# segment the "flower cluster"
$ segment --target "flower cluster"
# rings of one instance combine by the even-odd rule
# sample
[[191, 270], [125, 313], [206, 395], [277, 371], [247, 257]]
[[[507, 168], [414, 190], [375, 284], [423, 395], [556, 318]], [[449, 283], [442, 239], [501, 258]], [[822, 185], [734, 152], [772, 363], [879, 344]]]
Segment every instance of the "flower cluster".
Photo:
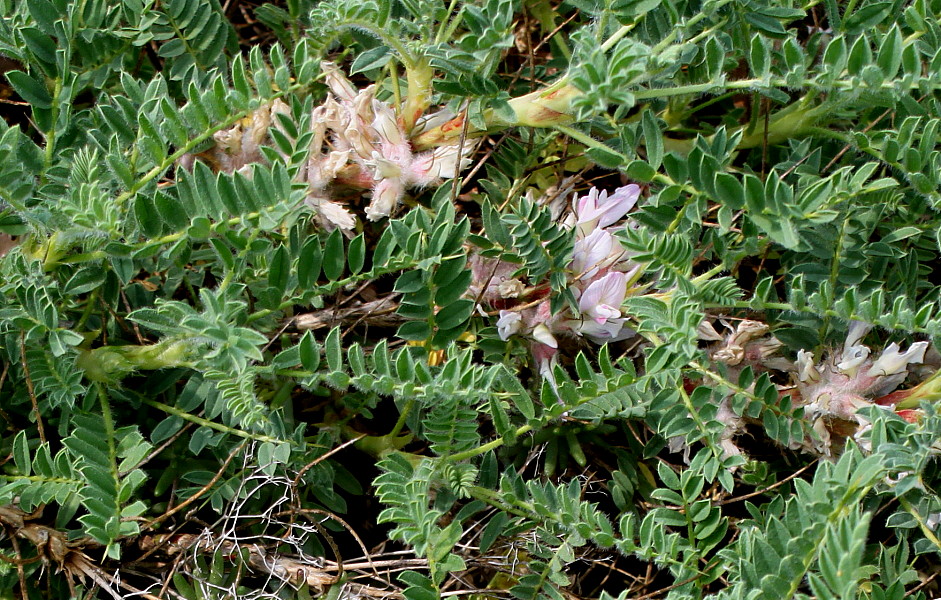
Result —
[[833, 353], [826, 362], [816, 364], [812, 353], [801, 350], [797, 356], [796, 387], [805, 416], [812, 423], [818, 439], [812, 442], [814, 450], [826, 455], [831, 455], [834, 437], [848, 431], [857, 439], [870, 425], [858, 409], [869, 406], [882, 406], [891, 410], [892, 404], [881, 401], [907, 378], [909, 365], [923, 362], [929, 343], [924, 341], [912, 344], [904, 353], [897, 344], [892, 343], [874, 361], [868, 347], [860, 342], [872, 326], [855, 321], [851, 326], [841, 352]]
[[[390, 215], [408, 189], [433, 185], [455, 176], [468, 166], [474, 144], [467, 141], [463, 145], [449, 143], [418, 154], [413, 152], [408, 133], [391, 105], [376, 98], [376, 85], [357, 90], [333, 63], [324, 62], [321, 66], [329, 92], [325, 101], [312, 111], [312, 136], [309, 159], [299, 171], [298, 179], [310, 185], [306, 201], [315, 209], [319, 222], [328, 229], [352, 230], [355, 226], [354, 218], [347, 208], [335, 200], [335, 187], [340, 186], [371, 190], [371, 201], [365, 210], [366, 218], [374, 221]], [[291, 112], [284, 102], [276, 100], [260, 108], [231, 128], [215, 133], [215, 147], [197, 155], [186, 155], [180, 160], [183, 168], [189, 168], [198, 157], [217, 170], [232, 172], [262, 160], [260, 145], [268, 141], [269, 127], [280, 128], [275, 115]], [[443, 111], [423, 117], [412, 133], [416, 135], [453, 115]]]
[[197, 159], [201, 159], [215, 170], [230, 173], [238, 171], [248, 175], [251, 164], [261, 162], [263, 159], [260, 148], [268, 141], [268, 130], [273, 125], [277, 127], [277, 114], [290, 114], [290, 108], [282, 101], [278, 99], [260, 107], [230, 128], [216, 132], [213, 136], [216, 145], [198, 154], [185, 154], [180, 159], [180, 165], [189, 171]]
[[[620, 309], [639, 271], [639, 266], [632, 262], [613, 234], [618, 222], [636, 205], [640, 192], [639, 187], [633, 184], [618, 189], [610, 195], [595, 188], [573, 202], [573, 212], [565, 223], [574, 230], [576, 239], [569, 270], [569, 286], [578, 303], [577, 313], [569, 308], [552, 315], [548, 298], [511, 309], [500, 311], [497, 327], [501, 339], [506, 340], [515, 335], [528, 337], [541, 374], [550, 378], [558, 346], [558, 336], [572, 334], [600, 343], [625, 339], [635, 334], [626, 325]], [[517, 296], [523, 284], [508, 277], [512, 271], [511, 266], [478, 260], [472, 263], [475, 282], [488, 281], [487, 288], [481, 291], [480, 297], [486, 301]], [[498, 282], [493, 281], [495, 274], [499, 274]]]
[[[805, 419], [810, 425], [815, 435], [794, 442], [794, 446], [818, 455], [833, 456], [839, 453], [846, 439], [851, 437], [865, 447], [863, 435], [871, 426], [860, 409], [875, 406], [895, 411], [905, 418], [910, 418], [912, 410], [897, 410], [899, 402], [908, 398], [921, 387], [901, 392], [893, 392], [908, 376], [910, 365], [924, 362], [929, 342], [916, 342], [903, 352], [898, 344], [892, 343], [874, 360], [869, 347], [862, 344], [862, 339], [872, 326], [857, 322], [852, 323], [842, 348], [830, 353], [826, 360], [817, 362], [812, 352], [799, 350], [795, 361], [777, 355], [782, 343], [770, 334], [767, 324], [743, 319], [723, 337], [706, 320], [700, 327], [700, 339], [714, 342], [708, 352], [712, 364], [722, 364], [733, 381], [742, 368], [751, 367], [755, 373], [774, 371], [790, 373], [791, 385], [779, 385], [779, 394], [791, 396], [795, 407], [803, 407]], [[725, 452], [730, 455], [741, 454], [732, 439], [744, 429], [746, 419], [730, 410], [729, 398], [724, 398], [715, 417], [726, 426], [720, 441]]]
[[[407, 134], [390, 105], [377, 99], [375, 84], [358, 91], [334, 64], [323, 62], [322, 67], [330, 93], [323, 104], [313, 110], [314, 137], [311, 144], [311, 155], [304, 178], [310, 185], [308, 201], [324, 215], [326, 221], [346, 230], [352, 227], [352, 218], [339, 215], [338, 210], [344, 210], [330, 200], [329, 187], [334, 183], [372, 190], [372, 199], [365, 212], [368, 219], [375, 220], [390, 215], [408, 188], [428, 186], [453, 177], [468, 165], [472, 144], [439, 146], [429, 151], [414, 155]], [[435, 121], [435, 115], [428, 115], [426, 122]]]

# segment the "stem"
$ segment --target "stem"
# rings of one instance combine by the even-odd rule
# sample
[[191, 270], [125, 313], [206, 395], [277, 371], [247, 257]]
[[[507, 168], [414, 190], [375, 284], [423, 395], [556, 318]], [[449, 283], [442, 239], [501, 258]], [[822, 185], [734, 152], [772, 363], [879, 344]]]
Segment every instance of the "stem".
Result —
[[[258, 228], [253, 228], [244, 247], [239, 253], [236, 258], [239, 259], [245, 259], [252, 252], [251, 245], [257, 239], [258, 235], [261, 230]], [[234, 270], [230, 270], [226, 272], [222, 281], [217, 288], [220, 292], [226, 290], [231, 283], [234, 274]]]
[[[506, 437], [501, 437], [475, 448], [471, 449], [442, 458], [450, 462], [455, 462], [475, 457], [500, 447], [506, 442]], [[514, 434], [514, 438], [527, 433], [533, 429], [532, 425], [528, 424], [518, 427]]]
[[405, 66], [408, 87], [407, 96], [400, 116], [406, 131], [410, 131], [420, 117], [430, 105], [432, 97], [432, 81], [434, 77], [434, 70], [425, 58], [408, 62], [402, 61]]
[[612, 48], [616, 43], [636, 27], [637, 21], [628, 25], [624, 25], [621, 27], [604, 42], [600, 47], [601, 52], [606, 52]]
[[269, 442], [279, 444], [284, 443], [293, 444], [288, 440], [282, 440], [265, 435], [255, 434], [234, 428], [205, 419], [191, 414], [178, 408], [153, 400], [142, 398], [143, 403], [169, 414], [180, 417], [185, 420], [201, 426], [205, 426], [225, 433], [248, 439], [264, 442]]
[[703, 309], [713, 308], [727, 310], [733, 308], [737, 308], [754, 311], [759, 310], [777, 310], [812, 315], [820, 318], [827, 317], [835, 317], [840, 320], [853, 321], [861, 321], [885, 329], [910, 333], [919, 333], [931, 335], [939, 335], [939, 329], [931, 329], [921, 326], [904, 327], [896, 323], [882, 323], [874, 322], [869, 318], [856, 312], [847, 314], [831, 309], [824, 309], [811, 306], [797, 307], [791, 304], [782, 302], [769, 302], [753, 303], [749, 301], [736, 301], [729, 303], [703, 303]]
[[55, 157], [56, 137], [56, 125], [59, 118], [59, 98], [62, 92], [62, 77], [56, 77], [52, 104], [51, 109], [51, 120], [50, 131], [45, 134], [46, 143], [44, 155], [44, 160], [43, 179], [45, 179], [45, 173], [50, 168]]
[[[442, 20], [434, 40], [434, 44], [441, 44], [444, 40], [449, 38], [458, 25], [461, 19], [462, 11], [460, 11], [449, 20]], [[458, 0], [451, 0], [447, 10], [447, 14], [451, 14], [457, 4]]]
[[720, 264], [713, 267], [713, 268], [702, 274], [693, 278], [692, 282], [697, 285], [708, 280], [713, 276], [727, 269]]
[[407, 418], [415, 404], [415, 398], [409, 398], [406, 403], [397, 421], [392, 429], [386, 436], [392, 438], [398, 437], [404, 426]]
[[107, 436], [108, 450], [110, 459], [109, 463], [112, 479], [118, 484], [120, 480], [117, 464], [115, 458], [117, 454], [114, 438], [114, 425], [113, 416], [104, 386], [100, 383], [96, 381], [95, 386], [99, 399], [102, 420]]
[[565, 125], [556, 125], [554, 128], [565, 135], [573, 139], [578, 141], [587, 147], [602, 148], [614, 154], [617, 154], [625, 163], [628, 159], [627, 156], [611, 148], [599, 141], [573, 127]]
[[903, 496], [899, 496], [898, 499], [901, 505], [917, 522], [922, 533], [937, 549], [941, 550], [941, 542], [932, 529], [927, 524], [911, 503]]

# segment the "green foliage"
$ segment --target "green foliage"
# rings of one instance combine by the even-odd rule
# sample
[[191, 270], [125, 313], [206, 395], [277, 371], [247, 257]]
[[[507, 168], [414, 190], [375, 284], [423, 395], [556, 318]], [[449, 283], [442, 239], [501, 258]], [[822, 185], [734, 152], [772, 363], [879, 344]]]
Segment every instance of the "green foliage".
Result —
[[[171, 593], [183, 598], [291, 598], [400, 595], [418, 600], [456, 594], [541, 599], [569, 598], [924, 598], [939, 555], [941, 413], [937, 356], [922, 343], [941, 340], [939, 260], [941, 249], [941, 4], [935, 0], [793, 3], [777, 1], [539, 0], [273, 0], [266, 3], [208, 0], [0, 0], [0, 466], [0, 587], [25, 598], [116, 597]], [[635, 192], [639, 200], [605, 222], [612, 205]], [[392, 198], [387, 213], [367, 210]]]

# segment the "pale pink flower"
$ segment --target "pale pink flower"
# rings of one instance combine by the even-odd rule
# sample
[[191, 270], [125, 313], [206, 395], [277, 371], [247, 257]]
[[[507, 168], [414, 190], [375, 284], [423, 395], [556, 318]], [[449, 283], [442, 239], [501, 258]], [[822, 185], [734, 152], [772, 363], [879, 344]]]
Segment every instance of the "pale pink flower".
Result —
[[550, 382], [553, 388], [556, 389], [555, 379], [553, 371], [558, 362], [557, 354], [558, 352], [557, 347], [544, 344], [537, 341], [532, 344], [531, 349], [534, 358], [540, 375]]
[[575, 241], [572, 257], [572, 271], [578, 280], [589, 281], [603, 269], [610, 267], [623, 253], [614, 237], [606, 229], [596, 229], [586, 236]]
[[367, 218], [374, 221], [390, 215], [409, 188], [433, 185], [456, 174], [467, 165], [475, 144], [465, 144], [463, 148], [444, 146], [416, 156], [413, 152], [408, 137], [391, 106], [377, 99], [374, 84], [358, 91], [332, 63], [322, 63], [326, 83], [331, 93], [321, 107], [314, 110], [313, 120], [319, 124], [312, 142], [309, 172], [316, 176], [308, 177], [315, 196], [329, 196], [327, 188], [331, 182], [372, 189], [372, 200], [366, 211]]
[[180, 158], [180, 164], [183, 168], [190, 169], [197, 158], [202, 158], [219, 171], [230, 173], [237, 171], [249, 174], [251, 164], [261, 162], [263, 158], [259, 148], [267, 141], [269, 127], [280, 128], [276, 115], [290, 113], [290, 108], [282, 101], [277, 99], [260, 107], [228, 129], [218, 131], [212, 135], [216, 145], [212, 148], [196, 155], [186, 154]]
[[[578, 303], [577, 309], [566, 307], [556, 315], [551, 313], [548, 299], [515, 311], [501, 311], [497, 326], [500, 337], [505, 340], [514, 335], [526, 336], [532, 341], [532, 350], [541, 374], [552, 382], [552, 369], [559, 346], [559, 336], [572, 334], [599, 343], [622, 340], [635, 335], [626, 325], [628, 318], [621, 316], [621, 307], [640, 268], [638, 264], [631, 262], [626, 252], [608, 228], [624, 217], [636, 204], [640, 191], [636, 184], [617, 189], [611, 196], [594, 188], [585, 196], [576, 201], [574, 214], [568, 225], [574, 229], [575, 241], [571, 261], [568, 266], [569, 286]], [[533, 282], [530, 288], [510, 277], [519, 267], [504, 262], [472, 257], [471, 264], [473, 279], [469, 288], [471, 297], [479, 301], [495, 303], [520, 295], [528, 289], [531, 293], [546, 294], [546, 285]], [[456, 152], [451, 160], [458, 160]]]
[[635, 206], [640, 194], [640, 187], [634, 184], [618, 188], [609, 198], [607, 191], [601, 191], [593, 187], [588, 194], [579, 198], [575, 202], [575, 212], [577, 233], [584, 236], [596, 228], [603, 228], [613, 224], [621, 219]]
[[620, 272], [612, 272], [593, 282], [584, 290], [579, 299], [579, 308], [582, 314], [587, 316], [600, 324], [608, 320], [620, 317], [620, 312], [619, 308], [626, 295], [627, 283], [625, 274]]
[[578, 296], [580, 313], [577, 319], [567, 321], [565, 325], [570, 328], [578, 335], [586, 337], [597, 343], [626, 339], [635, 333], [624, 326], [626, 319], [621, 317], [620, 306], [626, 297], [628, 276], [618, 271], [613, 271], [591, 283], [583, 292], [575, 291]]

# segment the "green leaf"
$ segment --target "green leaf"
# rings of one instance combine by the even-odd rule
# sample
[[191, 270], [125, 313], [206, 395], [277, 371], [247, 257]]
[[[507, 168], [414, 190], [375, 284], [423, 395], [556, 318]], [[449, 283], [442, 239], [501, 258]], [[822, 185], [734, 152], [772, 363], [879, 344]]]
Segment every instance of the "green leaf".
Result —
[[751, 40], [749, 58], [749, 62], [753, 75], [758, 78], [762, 78], [768, 75], [770, 71], [771, 59], [771, 54], [769, 46], [766, 39], [760, 35], [754, 35]]
[[877, 55], [876, 62], [882, 72], [884, 78], [889, 79], [894, 78], [901, 64], [902, 59], [903, 41], [902, 36], [897, 23], [886, 35], [880, 48]]
[[416, 269], [402, 273], [397, 279], [393, 290], [398, 293], [407, 294], [417, 292], [425, 288], [424, 273], [420, 270]]
[[48, 35], [55, 35], [55, 23], [61, 16], [53, 3], [49, 0], [26, 0], [26, 4], [30, 14], [40, 28]]
[[163, 224], [158, 212], [152, 200], [148, 197], [144, 195], [139, 195], [135, 200], [134, 205], [135, 217], [136, 217], [142, 233], [147, 237], [158, 237], [162, 232]]
[[388, 63], [392, 56], [387, 46], [381, 45], [361, 53], [356, 57], [350, 67], [350, 76], [363, 72], [383, 67]]
[[324, 349], [328, 367], [332, 371], [340, 371], [344, 370], [343, 353], [343, 349], [341, 344], [340, 329], [335, 327], [328, 334], [325, 340]]
[[427, 322], [423, 321], [411, 321], [401, 325], [396, 332], [396, 337], [408, 341], [426, 341], [431, 335], [431, 328]]
[[657, 171], [653, 166], [642, 160], [634, 160], [629, 163], [625, 170], [629, 177], [636, 181], [643, 182], [650, 182], [656, 177]]
[[603, 146], [594, 146], [586, 149], [586, 154], [590, 159], [601, 167], [610, 168], [617, 168], [623, 165], [625, 156], [613, 150]]
[[346, 260], [344, 254], [344, 247], [342, 234], [339, 229], [335, 229], [328, 238], [324, 248], [322, 268], [324, 273], [328, 280], [333, 281], [338, 280], [343, 273]]
[[307, 331], [302, 337], [298, 345], [299, 349], [299, 356], [301, 364], [305, 370], [313, 372], [316, 371], [320, 364], [320, 352], [313, 335], [311, 331]]
[[523, 416], [528, 420], [535, 418], [536, 413], [534, 405], [528, 391], [522, 385], [513, 373], [504, 368], [500, 372], [500, 380], [503, 387], [510, 395], [510, 399]]
[[361, 272], [363, 268], [365, 259], [365, 239], [364, 234], [360, 234], [351, 240], [348, 249], [348, 263], [351, 274], [357, 274]]
[[31, 466], [32, 466], [27, 436], [25, 430], [21, 430], [15, 435], [13, 443], [13, 453], [14, 463], [21, 476], [28, 476], [31, 474]]
[[435, 316], [435, 322], [437, 326], [443, 329], [451, 329], [457, 327], [469, 318], [474, 308], [474, 301], [466, 299], [462, 299], [454, 302], [441, 309]]
[[150, 434], [151, 441], [155, 444], [159, 444], [168, 439], [183, 427], [185, 422], [181, 417], [174, 415], [170, 415], [164, 419], [153, 428]]
[[52, 98], [44, 83], [40, 82], [21, 71], [15, 70], [11, 70], [6, 73], [6, 77], [18, 95], [31, 105], [35, 109], [48, 109], [52, 107]]
[[659, 125], [658, 120], [652, 110], [645, 109], [642, 118], [642, 125], [644, 136], [647, 161], [651, 168], [658, 169], [662, 161], [664, 150], [662, 132]]
[[271, 257], [268, 276], [269, 286], [277, 290], [282, 298], [287, 290], [290, 275], [290, 257], [286, 247], [282, 245], [277, 248]]
[[80, 295], [91, 291], [97, 288], [103, 284], [106, 278], [106, 271], [100, 268], [94, 267], [87, 267], [79, 270], [66, 282], [62, 289], [63, 293], [67, 295]]
[[310, 288], [315, 286], [320, 274], [322, 261], [322, 250], [320, 240], [316, 237], [310, 237], [304, 244], [299, 254], [297, 270], [298, 272], [298, 283], [302, 290]]
[[842, 29], [850, 35], [854, 35], [873, 28], [884, 20], [889, 14], [895, 4], [894, 2], [887, 1], [883, 2], [874, 2], [858, 8], [849, 16], [844, 16], [843, 26]]

